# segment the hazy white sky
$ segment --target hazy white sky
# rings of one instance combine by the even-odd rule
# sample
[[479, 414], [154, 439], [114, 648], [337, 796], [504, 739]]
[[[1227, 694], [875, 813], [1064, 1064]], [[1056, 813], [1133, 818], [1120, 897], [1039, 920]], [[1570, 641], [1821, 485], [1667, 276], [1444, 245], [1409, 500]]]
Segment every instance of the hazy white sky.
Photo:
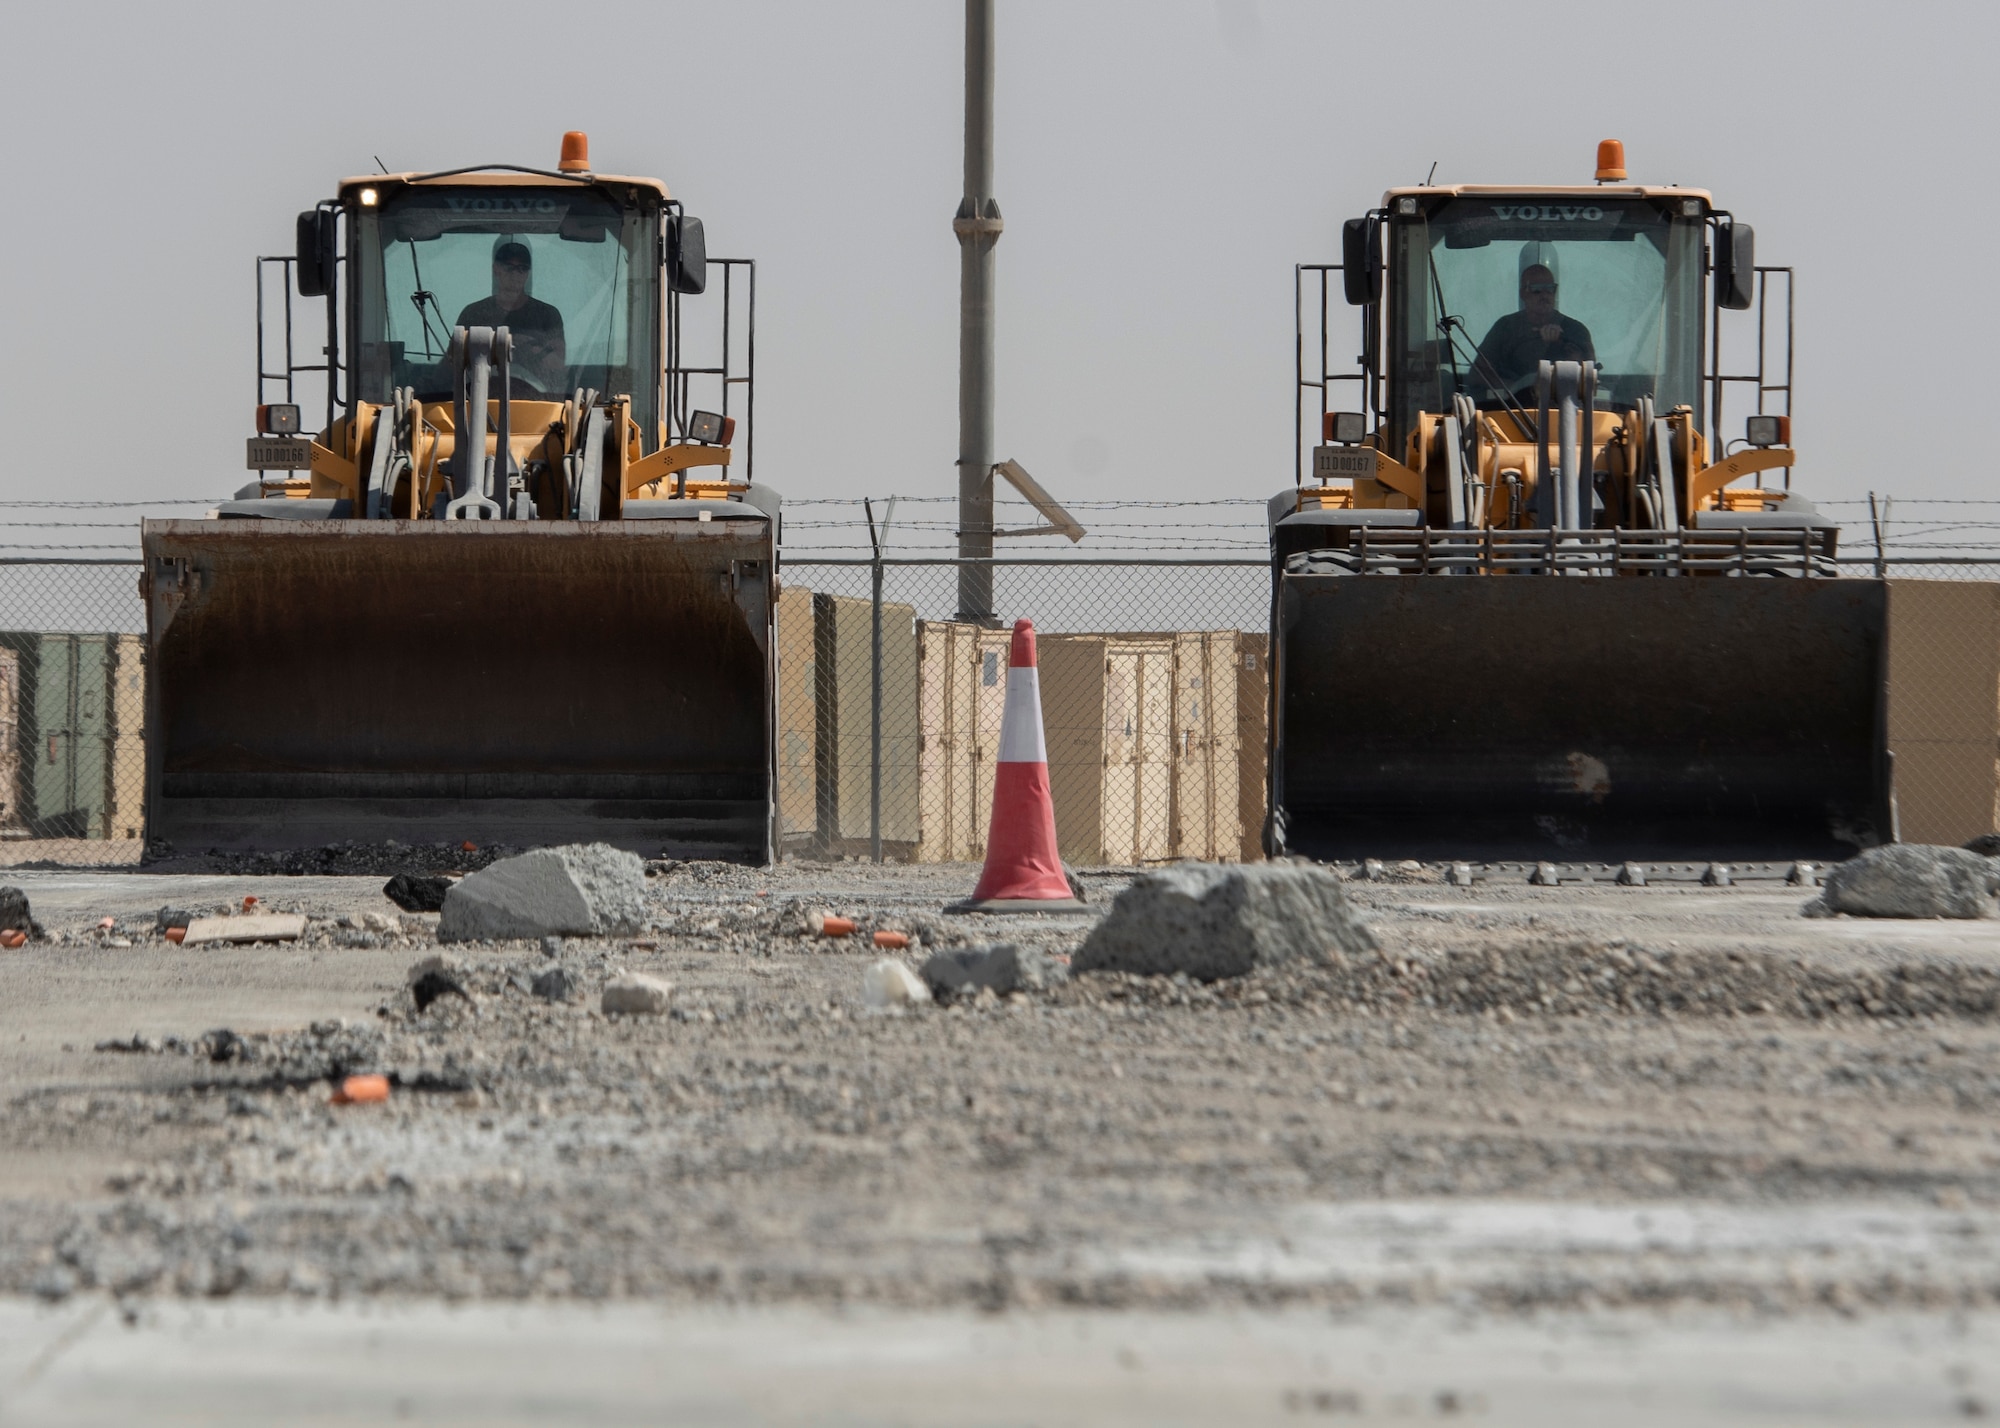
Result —
[[[1799, 484], [1816, 493], [1985, 497], [1995, 297], [1994, 91], [1988, 71], [2000, 13], [1974, 4], [1508, 5], [998, 2], [999, 444], [1061, 497], [1082, 501], [1265, 495], [1291, 481], [1291, 265], [1336, 257], [1338, 223], [1437, 165], [1437, 181], [1587, 182], [1597, 139], [1622, 137], [1635, 179], [1703, 186], [1758, 230], [1760, 260], [1799, 268]], [[499, 160], [552, 166], [563, 129], [587, 129], [598, 169], [661, 176], [708, 227], [710, 252], [759, 258], [759, 474], [791, 497], [955, 491], [957, 246], [948, 226], [960, 192], [962, 6], [952, 0], [917, 3], [705, 3], [211, 4], [72, 4], [12, 10], [0, 94], [14, 180], [0, 239], [0, 410], [11, 438], [0, 498], [222, 495], [240, 483], [253, 394], [251, 258], [288, 249], [293, 217], [349, 173]]]

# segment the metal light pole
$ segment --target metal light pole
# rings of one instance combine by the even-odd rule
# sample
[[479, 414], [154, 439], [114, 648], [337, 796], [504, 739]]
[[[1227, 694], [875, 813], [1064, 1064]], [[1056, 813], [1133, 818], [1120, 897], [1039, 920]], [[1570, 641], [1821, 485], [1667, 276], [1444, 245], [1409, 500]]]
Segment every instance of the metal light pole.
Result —
[[961, 246], [960, 435], [958, 460], [959, 500], [959, 619], [984, 621], [993, 619], [993, 453], [994, 251], [1004, 224], [992, 191], [993, 0], [966, 0], [964, 164], [964, 193], [952, 226]]

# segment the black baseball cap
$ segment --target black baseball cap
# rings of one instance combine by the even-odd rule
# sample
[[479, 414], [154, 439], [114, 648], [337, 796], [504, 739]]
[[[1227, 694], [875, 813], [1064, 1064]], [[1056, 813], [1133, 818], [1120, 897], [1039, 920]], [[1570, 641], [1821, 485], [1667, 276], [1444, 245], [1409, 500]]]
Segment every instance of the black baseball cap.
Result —
[[495, 250], [492, 261], [496, 264], [508, 264], [532, 268], [532, 259], [530, 251], [527, 246], [519, 242], [509, 242], [503, 244]]

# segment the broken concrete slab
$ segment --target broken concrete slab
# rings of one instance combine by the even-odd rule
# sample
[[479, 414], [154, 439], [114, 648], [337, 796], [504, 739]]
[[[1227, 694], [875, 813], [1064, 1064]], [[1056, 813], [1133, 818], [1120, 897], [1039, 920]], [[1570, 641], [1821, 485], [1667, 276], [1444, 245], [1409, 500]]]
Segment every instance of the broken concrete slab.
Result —
[[296, 940], [304, 934], [307, 918], [300, 914], [264, 913], [194, 918], [188, 923], [182, 943], [183, 947], [206, 944], [272, 942]]
[[1047, 953], [1037, 948], [1001, 943], [946, 949], [933, 953], [920, 970], [923, 979], [933, 992], [958, 994], [990, 989], [998, 996], [1017, 991], [1039, 991], [1064, 978], [1068, 970]]
[[625, 973], [614, 977], [606, 983], [602, 993], [601, 1008], [605, 1014], [658, 1015], [666, 1012], [670, 1003], [673, 989], [671, 983], [642, 974]]
[[1073, 961], [1073, 971], [1109, 970], [1151, 975], [1185, 974], [1200, 981], [1239, 976], [1257, 967], [1299, 959], [1324, 960], [1331, 953], [1358, 953], [1376, 948], [1375, 938], [1353, 913], [1336, 873], [1318, 866], [1293, 861], [1243, 865], [1186, 864], [1141, 877], [1118, 895], [1108, 916], [1089, 935]]
[[1872, 917], [1978, 919], [1997, 915], [1996, 894], [2000, 894], [2000, 862], [1969, 849], [1917, 844], [1895, 844], [1866, 850], [1826, 871], [1819, 905], [1827, 912]]
[[495, 863], [456, 882], [444, 899], [438, 934], [443, 941], [537, 939], [548, 936], [630, 935], [643, 930], [646, 916], [644, 865], [636, 855], [600, 843], [536, 850]]

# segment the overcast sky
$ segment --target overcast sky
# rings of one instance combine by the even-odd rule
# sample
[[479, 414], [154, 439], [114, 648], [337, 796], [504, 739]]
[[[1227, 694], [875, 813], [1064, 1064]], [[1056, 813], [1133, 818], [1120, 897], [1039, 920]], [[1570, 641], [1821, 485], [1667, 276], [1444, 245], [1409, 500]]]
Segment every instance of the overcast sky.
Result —
[[[1266, 495], [1291, 481], [1291, 265], [1336, 258], [1338, 223], [1432, 168], [1443, 182], [1588, 182], [1597, 139], [1622, 137], [1634, 179], [1703, 186], [1758, 230], [1758, 258], [1799, 268], [1798, 484], [1821, 495], [1988, 496], [1995, 295], [1993, 9], [1967, 4], [1395, 5], [998, 1], [997, 193], [1008, 225], [999, 248], [998, 444], [1060, 497], [1086, 501]], [[252, 402], [252, 257], [289, 248], [293, 218], [347, 174], [501, 160], [552, 167], [563, 129], [586, 129], [599, 170], [660, 176], [707, 225], [711, 252], [759, 259], [759, 475], [791, 497], [955, 491], [957, 246], [948, 226], [961, 189], [962, 8], [958, 3], [438, 4], [210, 4], [48, 5], [12, 10], [0, 102], [14, 176], [0, 242], [0, 408], [10, 439], [0, 498], [216, 496], [240, 484]]]

